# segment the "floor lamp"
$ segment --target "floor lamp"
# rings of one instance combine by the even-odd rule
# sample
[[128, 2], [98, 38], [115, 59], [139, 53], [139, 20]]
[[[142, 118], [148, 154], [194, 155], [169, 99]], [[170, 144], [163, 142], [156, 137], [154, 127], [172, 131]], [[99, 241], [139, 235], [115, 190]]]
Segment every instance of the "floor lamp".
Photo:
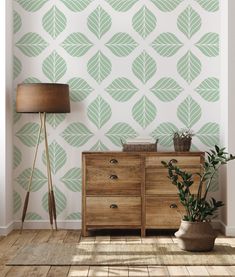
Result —
[[33, 178], [40, 140], [42, 132], [44, 133], [45, 149], [47, 170], [48, 186], [48, 209], [51, 228], [53, 231], [53, 220], [55, 224], [55, 228], [57, 231], [57, 223], [56, 206], [54, 193], [53, 189], [51, 169], [47, 136], [46, 123], [46, 113], [70, 113], [69, 87], [67, 84], [54, 84], [36, 83], [34, 84], [19, 84], [17, 88], [16, 103], [16, 112], [23, 113], [39, 113], [40, 123], [35, 151], [31, 173], [28, 184], [28, 186], [23, 208], [21, 223], [21, 233], [22, 231], [24, 222], [27, 210], [29, 199]]

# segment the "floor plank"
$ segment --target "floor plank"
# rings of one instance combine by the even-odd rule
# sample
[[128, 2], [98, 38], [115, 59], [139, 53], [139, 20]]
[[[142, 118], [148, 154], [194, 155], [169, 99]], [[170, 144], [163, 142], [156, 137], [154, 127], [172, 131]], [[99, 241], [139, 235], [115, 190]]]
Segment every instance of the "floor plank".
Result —
[[133, 267], [135, 266], [129, 266], [129, 277], [143, 276], [144, 277], [149, 276], [148, 273], [148, 267], [146, 266], [139, 266]]
[[206, 276], [210, 276], [205, 266], [188, 266], [186, 267], [188, 271], [190, 276], [201, 276], [199, 277], [204, 276], [202, 277]]
[[10, 271], [7, 273], [6, 277], [42, 277], [46, 277], [48, 272], [50, 268], [50, 266], [37, 266], [39, 267], [33, 266], [13, 266]]
[[187, 266], [167, 266], [168, 272], [169, 272], [169, 276], [189, 276], [189, 273], [186, 267]]
[[47, 275], [47, 277], [64, 277], [68, 275], [70, 268], [70, 266], [51, 266], [49, 271]]
[[79, 230], [68, 230], [66, 235], [64, 239], [64, 243], [78, 243], [80, 241], [81, 231]]
[[56, 230], [58, 231], [53, 231], [48, 241], [50, 243], [63, 243], [68, 231], [66, 230]]
[[109, 271], [108, 276], [111, 277], [126, 277], [130, 276], [128, 274], [128, 267], [126, 266], [111, 266], [113, 267], [109, 267]]
[[91, 277], [99, 277], [97, 276], [104, 277], [108, 277], [108, 274], [109, 270], [108, 266], [90, 266], [88, 276]]
[[71, 266], [68, 274], [68, 277], [87, 277], [89, 272], [89, 266]]
[[206, 268], [209, 274], [209, 276], [217, 276], [221, 277], [226, 276], [230, 276], [229, 272], [227, 271], [227, 267], [225, 266], [206, 266]]
[[168, 273], [167, 267], [163, 266], [148, 266], [148, 270], [149, 274], [150, 277], [161, 276], [169, 276], [169, 271]]

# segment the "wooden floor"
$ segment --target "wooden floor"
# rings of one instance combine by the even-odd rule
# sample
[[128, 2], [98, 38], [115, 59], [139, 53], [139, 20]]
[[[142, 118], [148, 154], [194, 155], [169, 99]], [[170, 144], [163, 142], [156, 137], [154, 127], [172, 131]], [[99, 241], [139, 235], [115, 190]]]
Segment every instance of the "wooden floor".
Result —
[[[74, 277], [76, 276], [83, 277], [87, 276], [92, 277], [98, 276], [102, 277], [106, 277], [110, 276], [115, 277], [120, 276], [124, 277], [151, 276], [175, 276], [179, 277], [184, 276], [198, 276], [202, 277], [207, 276], [217, 276], [221, 277], [226, 276], [235, 276], [235, 266], [147, 266], [132, 267], [122, 266], [124, 267], [88, 266], [5, 266], [5, 263], [14, 256], [16, 252], [20, 247], [32, 242], [37, 243], [43, 242], [70, 243], [75, 243], [79, 241], [80, 237], [80, 231], [60, 230], [52, 234], [50, 230], [24, 230], [20, 236], [19, 231], [14, 231], [6, 237], [0, 237], [0, 277], [33, 277], [37, 276], [44, 277], [62, 277], [67, 276]], [[170, 236], [152, 236], [142, 239], [136, 236], [97, 236], [81, 239], [88, 241], [113, 241], [123, 243], [134, 241], [165, 243], [174, 241], [174, 237]], [[235, 247], [235, 238], [228, 238], [220, 236], [216, 239], [221, 242], [228, 243]]]

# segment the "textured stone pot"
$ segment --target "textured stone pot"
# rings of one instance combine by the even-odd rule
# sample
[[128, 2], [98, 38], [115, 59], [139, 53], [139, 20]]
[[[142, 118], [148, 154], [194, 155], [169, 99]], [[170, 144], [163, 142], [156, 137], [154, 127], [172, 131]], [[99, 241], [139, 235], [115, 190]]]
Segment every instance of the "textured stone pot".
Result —
[[181, 224], [179, 229], [175, 234], [175, 236], [178, 240], [178, 244], [179, 246], [182, 250], [198, 252], [201, 251], [210, 251], [213, 249], [216, 236], [215, 232], [214, 231], [209, 222], [193, 222], [183, 221], [182, 219]]

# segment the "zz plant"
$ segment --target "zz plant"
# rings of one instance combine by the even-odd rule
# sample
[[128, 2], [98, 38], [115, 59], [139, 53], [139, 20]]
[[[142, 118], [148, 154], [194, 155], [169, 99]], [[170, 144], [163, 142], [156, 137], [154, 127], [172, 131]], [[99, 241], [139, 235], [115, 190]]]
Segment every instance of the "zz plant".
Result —
[[[219, 148], [216, 144], [214, 149], [210, 149], [207, 153], [207, 157], [204, 162], [202, 167], [202, 171], [194, 174], [188, 172], [181, 169], [177, 166], [177, 160], [173, 159], [168, 162], [162, 161], [163, 166], [168, 169], [168, 177], [171, 181], [173, 185], [177, 187], [180, 201], [186, 210], [186, 214], [184, 215], [183, 220], [193, 222], [199, 222], [208, 221], [217, 216], [217, 210], [225, 204], [221, 201], [218, 201], [213, 198], [208, 199], [208, 193], [210, 189], [213, 179], [221, 166], [226, 164], [230, 161], [235, 159], [235, 156], [226, 152], [225, 153], [225, 148]], [[191, 193], [191, 188], [194, 183], [194, 178], [195, 174], [199, 176], [199, 180], [197, 192], [196, 194]]]

